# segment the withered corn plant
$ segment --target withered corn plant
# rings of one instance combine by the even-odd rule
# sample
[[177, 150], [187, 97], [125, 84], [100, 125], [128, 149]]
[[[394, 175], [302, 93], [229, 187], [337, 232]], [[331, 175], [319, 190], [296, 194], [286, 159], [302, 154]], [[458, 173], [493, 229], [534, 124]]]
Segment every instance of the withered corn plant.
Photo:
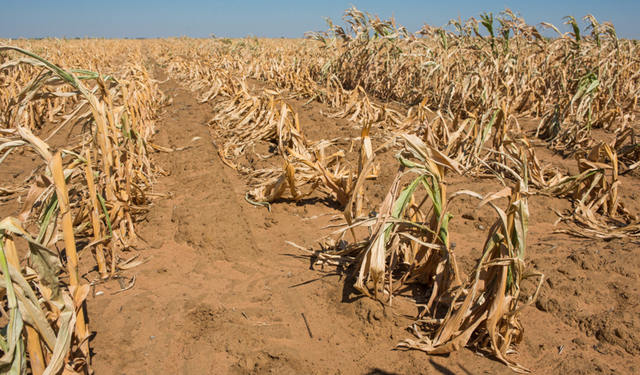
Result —
[[[347, 225], [333, 234], [339, 239], [329, 238], [327, 243], [334, 244], [324, 251], [316, 254], [319, 262], [355, 264], [359, 272], [355, 287], [365, 294], [379, 299], [379, 293], [384, 292], [391, 299], [394, 291], [407, 282], [419, 281], [430, 286], [434, 297], [443, 289], [448, 289], [459, 277], [454, 255], [449, 245], [448, 225], [451, 215], [446, 211], [447, 203], [447, 196], [444, 176], [447, 169], [460, 173], [461, 169], [459, 165], [436, 150], [428, 147], [418, 137], [407, 135], [400, 135], [406, 142], [409, 155], [413, 155], [419, 162], [414, 162], [398, 154], [401, 167], [389, 191], [381, 205], [377, 217], [370, 218], [350, 216], [348, 205], [345, 213]], [[365, 239], [359, 240], [353, 228], [368, 228], [369, 234]], [[415, 198], [416, 190], [421, 186], [425, 189], [426, 196], [419, 204]], [[401, 189], [400, 185], [403, 175], [418, 175], [405, 187]], [[432, 202], [431, 216], [427, 217], [423, 211], [427, 198]], [[350, 231], [355, 241], [345, 245], [343, 238]], [[371, 287], [366, 285], [369, 280], [373, 281]]]
[[[528, 229], [527, 180], [517, 183], [515, 188], [506, 188], [500, 192], [483, 197], [470, 191], [462, 191], [447, 197], [444, 171], [449, 170], [461, 173], [460, 165], [425, 144], [416, 136], [400, 135], [406, 142], [406, 154], [397, 155], [401, 167], [375, 218], [361, 218], [333, 233], [339, 237], [326, 240], [327, 249], [315, 253], [318, 263], [353, 265], [357, 271], [356, 289], [376, 299], [385, 293], [390, 304], [394, 293], [404, 284], [413, 282], [424, 286], [426, 301], [416, 323], [422, 326], [424, 333], [415, 332], [422, 338], [418, 341], [407, 340], [398, 345], [435, 354], [450, 353], [471, 344], [486, 349], [515, 371], [525, 373], [527, 369], [508, 359], [505, 354], [522, 339], [523, 329], [518, 320], [519, 312], [534, 301], [544, 277], [536, 271], [527, 271], [525, 265], [526, 236]], [[462, 282], [454, 251], [450, 246], [449, 223], [453, 216], [448, 211], [451, 199], [464, 194], [481, 199], [480, 205], [489, 204], [495, 209], [499, 218], [490, 230], [482, 256], [468, 278]], [[526, 300], [520, 294], [520, 285], [523, 280], [534, 277], [538, 279], [536, 292]], [[356, 228], [368, 228], [368, 236], [350, 243], [344, 241], [345, 234]], [[492, 201], [508, 196], [510, 202], [506, 212], [497, 207]], [[417, 174], [404, 188], [400, 187], [402, 176]], [[425, 191], [424, 197], [419, 200], [417, 190], [421, 185]], [[429, 214], [424, 213], [426, 202], [430, 202]]]
[[[427, 318], [416, 321], [423, 327], [425, 334], [417, 333], [419, 340], [408, 339], [398, 345], [402, 347], [421, 350], [431, 354], [443, 354], [456, 351], [466, 346], [472, 345], [489, 352], [516, 372], [529, 373], [528, 369], [507, 358], [507, 354], [523, 339], [524, 330], [518, 318], [522, 310], [534, 302], [542, 284], [544, 275], [534, 270], [527, 270], [525, 262], [526, 238], [529, 222], [526, 183], [518, 183], [514, 189], [508, 188], [498, 193], [483, 197], [475, 193], [463, 191], [459, 193], [475, 196], [483, 201], [479, 205], [489, 204], [494, 208], [499, 217], [489, 231], [482, 255], [469, 277], [460, 285], [452, 288], [438, 296], [438, 301], [448, 307], [444, 316], [438, 315], [436, 310]], [[537, 286], [533, 295], [525, 298], [521, 294], [521, 283], [528, 278], [538, 278]], [[504, 211], [491, 202], [500, 197], [509, 197], [508, 209]]]
[[[3, 356], [0, 360], [0, 368], [7, 374], [25, 374], [28, 366], [32, 374], [90, 373], [89, 331], [83, 302], [89, 293], [89, 285], [80, 283], [77, 252], [68, 193], [60, 153], [51, 156], [44, 148], [41, 155], [48, 158], [48, 169], [52, 176], [56, 194], [48, 209], [59, 211], [63, 232], [67, 268], [63, 269], [59, 254], [45, 246], [48, 239], [46, 232], [54, 224], [50, 212], [36, 239], [32, 238], [17, 218], [7, 217], [0, 222], [0, 266], [3, 276], [2, 287], [7, 296], [7, 306], [8, 325], [0, 340]], [[19, 236], [26, 240], [29, 246], [29, 267], [21, 267], [14, 237]], [[65, 270], [69, 278], [67, 289], [62, 287], [58, 276]]]
[[[0, 163], [6, 160], [12, 151], [29, 148], [39, 156], [45, 168], [35, 170], [25, 182], [15, 187], [3, 188], [3, 192], [9, 195], [25, 191], [30, 183], [19, 217], [5, 217], [0, 224], [2, 251], [0, 261], [3, 275], [2, 292], [7, 294], [6, 305], [2, 306], [9, 323], [0, 340], [3, 356], [0, 362], [1, 370], [14, 374], [31, 374], [90, 373], [89, 331], [84, 303], [90, 286], [82, 282], [78, 262], [77, 239], [84, 238], [95, 257], [97, 274], [95, 282], [118, 276], [122, 271], [137, 265], [141, 261], [122, 260], [121, 250], [133, 250], [138, 239], [133, 226], [157, 194], [150, 190], [158, 171], [149, 158], [155, 147], [149, 140], [154, 131], [154, 122], [165, 99], [144, 68], [135, 62], [138, 51], [132, 49], [127, 68], [119, 73], [118, 79], [87, 70], [67, 70], [28, 50], [11, 46], [0, 46], [0, 53], [17, 53], [24, 57], [16, 57], [3, 63], [0, 72], [19, 76], [32, 74], [31, 80], [18, 92], [4, 91], [12, 98], [1, 108], [5, 114], [0, 145]], [[54, 129], [46, 139], [37, 135], [42, 129], [29, 120], [40, 106], [39, 100], [63, 100], [63, 108], [47, 114]], [[85, 126], [73, 144], [56, 145], [57, 151], [52, 150], [50, 139], [63, 128], [69, 128], [77, 123]], [[16, 249], [15, 236], [23, 237], [29, 245], [28, 249]], [[49, 250], [60, 241], [65, 252]], [[19, 254], [29, 254], [25, 265], [21, 264]], [[37, 236], [30, 234], [35, 229]]]
[[[132, 65], [129, 71], [125, 72], [119, 82], [104, 79], [101, 74], [85, 71], [80, 78], [28, 51], [12, 47], [0, 47], [0, 50], [15, 50], [30, 57], [19, 62], [40, 67], [48, 71], [45, 84], [57, 85], [64, 84], [73, 88], [78, 99], [78, 105], [70, 115], [73, 121], [86, 122], [91, 131], [82, 134], [80, 142], [62, 150], [72, 158], [65, 166], [66, 177], [73, 186], [74, 199], [79, 205], [73, 221], [77, 232], [87, 232], [95, 251], [100, 275], [105, 278], [117, 272], [118, 250], [130, 248], [137, 237], [133, 225], [137, 218], [144, 213], [154, 194], [149, 190], [158, 172], [149, 158], [154, 145], [148, 141], [154, 130], [154, 120], [157, 116], [157, 108], [164, 98], [139, 66]], [[17, 122], [12, 129], [3, 130], [4, 137], [0, 146], [2, 153], [1, 162], [17, 147], [29, 146], [48, 151], [49, 145]], [[32, 184], [20, 217], [22, 221], [44, 215], [36, 208], [51, 196], [50, 176], [40, 176], [41, 183]], [[96, 86], [90, 91], [83, 82], [94, 79]], [[68, 126], [70, 121], [65, 120], [57, 129]], [[43, 86], [35, 86], [33, 90], [38, 90]], [[40, 154], [47, 163], [48, 158]], [[109, 257], [109, 264], [104, 262]]]

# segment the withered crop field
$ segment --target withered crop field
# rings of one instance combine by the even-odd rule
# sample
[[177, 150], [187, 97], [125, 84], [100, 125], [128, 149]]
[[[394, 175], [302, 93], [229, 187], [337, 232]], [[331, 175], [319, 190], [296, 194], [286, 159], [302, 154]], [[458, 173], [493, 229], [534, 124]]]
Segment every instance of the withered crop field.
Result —
[[353, 7], [345, 11], [343, 27], [329, 21], [327, 32], [308, 32], [303, 39], [227, 38], [0, 40], [0, 372], [11, 374], [421, 374], [534, 373], [547, 374], [634, 373], [640, 370], [640, 121], [640, 48], [638, 41], [618, 38], [614, 25], [586, 16], [586, 30], [572, 16], [564, 19], [573, 32], [563, 33], [552, 24], [530, 25], [510, 10], [410, 32], [392, 20], [385, 21]]

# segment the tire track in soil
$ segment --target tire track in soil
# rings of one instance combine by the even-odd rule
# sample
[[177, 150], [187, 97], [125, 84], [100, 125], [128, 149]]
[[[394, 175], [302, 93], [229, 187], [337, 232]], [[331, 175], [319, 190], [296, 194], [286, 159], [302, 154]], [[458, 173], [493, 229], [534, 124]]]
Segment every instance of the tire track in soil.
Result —
[[[184, 90], [173, 80], [166, 80], [160, 88], [175, 100], [158, 124], [154, 143], [173, 148], [185, 146], [193, 137], [201, 137], [192, 148], [177, 152], [156, 154], [154, 161], [171, 175], [159, 178], [155, 192], [171, 192], [174, 196], [157, 202], [137, 230], [149, 245], [141, 255], [152, 260], [129, 271], [129, 276], [138, 273], [135, 288], [112, 296], [121, 287], [113, 281], [95, 288], [105, 294], [89, 298], [90, 327], [96, 334], [92, 341], [95, 374], [352, 374], [417, 374], [467, 371], [511, 373], [504, 365], [474, 356], [470, 351], [462, 351], [447, 357], [429, 357], [418, 351], [391, 351], [400, 340], [408, 337], [406, 327], [415, 311], [414, 304], [397, 299], [392, 309], [366, 298], [356, 297], [344, 276], [328, 270], [324, 274], [311, 268], [308, 259], [300, 256], [302, 252], [283, 244], [286, 239], [307, 247], [330, 230], [320, 231], [340, 211], [316, 198], [308, 204], [281, 202], [273, 206], [273, 212], [252, 207], [243, 201], [244, 183], [235, 172], [225, 168], [219, 159], [206, 123], [212, 112], [212, 105], [197, 105], [194, 95]], [[167, 78], [156, 65], [156, 78], [163, 82]], [[308, 333], [302, 314], [306, 315], [313, 338]]]

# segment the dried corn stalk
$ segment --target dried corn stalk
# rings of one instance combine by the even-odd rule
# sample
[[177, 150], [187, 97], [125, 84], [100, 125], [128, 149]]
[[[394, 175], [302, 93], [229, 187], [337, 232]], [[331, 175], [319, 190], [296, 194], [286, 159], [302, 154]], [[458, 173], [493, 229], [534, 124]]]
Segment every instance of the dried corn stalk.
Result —
[[[543, 275], [536, 271], [526, 270], [524, 261], [528, 226], [528, 214], [526, 185], [519, 183], [513, 191], [508, 188], [498, 193], [485, 197], [469, 192], [462, 192], [482, 199], [481, 205], [488, 203], [497, 211], [499, 218], [491, 228], [484, 246], [483, 254], [478, 263], [465, 282], [438, 297], [440, 302], [449, 306], [445, 317], [439, 317], [434, 310], [429, 319], [422, 319], [417, 322], [423, 325], [427, 334], [417, 341], [408, 339], [398, 345], [402, 347], [421, 350], [431, 354], [443, 354], [456, 351], [468, 345], [474, 345], [487, 350], [513, 370], [520, 373], [529, 373], [528, 369], [510, 360], [506, 356], [513, 346], [522, 341], [524, 330], [518, 319], [520, 312], [535, 301], [543, 281]], [[535, 293], [523, 302], [520, 293], [520, 283], [527, 278], [539, 278]], [[502, 197], [509, 197], [509, 206], [505, 213], [491, 202]]]
[[[0, 144], [0, 164], [15, 148], [30, 147], [41, 158], [46, 169], [41, 169], [20, 185], [2, 190], [12, 194], [22, 191], [27, 183], [33, 181], [18, 218], [5, 218], [0, 224], [2, 255], [0, 259], [3, 277], [2, 290], [8, 294], [9, 328], [0, 343], [3, 354], [0, 364], [3, 372], [22, 374], [29, 370], [32, 374], [90, 373], [89, 332], [84, 303], [90, 287], [80, 281], [75, 238], [85, 237], [94, 252], [101, 280], [109, 277], [134, 264], [121, 265], [117, 251], [131, 247], [136, 238], [133, 223], [151, 201], [147, 194], [157, 170], [148, 158], [152, 148], [148, 141], [154, 130], [154, 121], [164, 97], [142, 67], [131, 61], [118, 80], [87, 70], [66, 70], [31, 52], [16, 47], [0, 46], [0, 53], [15, 52], [29, 57], [5, 61], [0, 70], [12, 74], [34, 74], [30, 82], [8, 104]], [[50, 118], [61, 122], [45, 141], [33, 132], [40, 132], [37, 124], [23, 116], [38, 107], [42, 100], [62, 100], [61, 107], [47, 113]], [[84, 123], [90, 131], [81, 133], [79, 143], [62, 145], [62, 151], [51, 153], [48, 140], [64, 127], [70, 127], [75, 123]], [[29, 244], [29, 257], [26, 267], [20, 264], [13, 236], [22, 236]], [[61, 267], [60, 254], [48, 249], [63, 239], [66, 258], [66, 268]], [[33, 238], [24, 228], [31, 223], [39, 226], [37, 238]], [[69, 278], [62, 284], [59, 277]], [[36, 74], [29, 67], [38, 68]], [[94, 82], [91, 90], [86, 85]]]
[[[361, 219], [334, 233], [342, 238], [347, 231], [360, 227], [369, 228], [369, 235], [366, 239], [347, 244], [333, 240], [326, 241], [334, 246], [316, 254], [319, 263], [355, 265], [358, 273], [355, 288], [377, 300], [385, 287], [390, 299], [395, 291], [405, 283], [420, 283], [427, 287], [427, 303], [418, 320], [429, 333], [419, 342], [407, 340], [399, 345], [435, 354], [448, 353], [470, 344], [488, 348], [497, 358], [518, 372], [529, 372], [525, 368], [509, 360], [505, 356], [510, 348], [522, 339], [522, 328], [517, 319], [521, 310], [533, 302], [542, 283], [542, 275], [533, 271], [525, 271], [524, 261], [528, 223], [527, 193], [525, 183], [520, 183], [513, 193], [510, 188], [484, 197], [465, 191], [454, 194], [451, 199], [461, 194], [467, 194], [483, 199], [480, 205], [491, 204], [499, 215], [499, 219], [491, 229], [483, 254], [471, 276], [466, 281], [461, 282], [453, 251], [449, 245], [448, 225], [452, 215], [447, 212], [449, 206], [444, 183], [444, 169], [461, 172], [459, 164], [427, 146], [418, 137], [402, 135], [406, 142], [406, 150], [420, 162], [414, 162], [399, 154], [398, 158], [402, 167], [381, 206], [377, 218]], [[540, 278], [536, 292], [526, 303], [518, 303], [521, 281], [531, 277]], [[494, 205], [492, 200], [509, 196], [510, 203], [506, 213]], [[419, 176], [401, 190], [400, 183], [402, 176], [413, 172]], [[416, 204], [415, 193], [419, 185], [424, 186], [427, 194], [420, 204]], [[431, 216], [427, 217], [421, 210], [428, 197], [432, 204]], [[449, 306], [445, 316], [439, 316], [440, 307]]]

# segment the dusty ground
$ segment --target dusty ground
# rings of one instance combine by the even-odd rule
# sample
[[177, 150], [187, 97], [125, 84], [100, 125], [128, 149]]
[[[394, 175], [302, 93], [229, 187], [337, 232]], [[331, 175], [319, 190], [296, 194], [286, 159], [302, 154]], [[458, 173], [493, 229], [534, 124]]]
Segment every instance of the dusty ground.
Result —
[[[111, 294], [121, 287], [115, 280], [96, 287], [88, 302], [95, 374], [444, 374], [513, 373], [505, 366], [468, 349], [446, 356], [430, 356], [418, 351], [395, 350], [396, 343], [412, 336], [407, 329], [418, 309], [408, 298], [416, 297], [417, 290], [408, 290], [388, 307], [360, 295], [350, 286], [354, 283], [349, 270], [315, 268], [306, 253], [284, 243], [289, 240], [303, 247], [317, 247], [316, 241], [332, 231], [321, 227], [339, 222], [341, 208], [321, 193], [299, 203], [283, 201], [272, 204], [272, 212], [251, 206], [244, 199], [245, 179], [221, 163], [207, 122], [213, 115], [213, 104], [197, 105], [194, 94], [186, 91], [155, 67], [163, 91], [175, 99], [161, 120], [154, 143], [170, 147], [182, 147], [195, 137], [201, 137], [192, 148], [172, 153], [156, 154], [156, 162], [171, 175], [158, 179], [156, 192], [171, 192], [172, 198], [157, 201], [137, 230], [147, 244], [141, 255], [150, 261], [127, 272], [129, 277], [136, 275], [136, 286], [126, 292]], [[535, 196], [530, 198], [531, 222], [526, 263], [547, 276], [538, 303], [521, 314], [526, 337], [511, 358], [541, 374], [635, 373], [640, 370], [639, 245], [630, 241], [591, 241], [552, 233], [557, 218], [552, 209], [570, 209], [569, 201]], [[453, 220], [450, 227], [461, 269], [468, 272], [479, 257], [487, 229], [496, 218], [487, 208], [473, 213], [477, 201], [462, 198], [452, 205]], [[292, 100], [308, 140], [358, 136], [360, 131], [343, 120], [328, 119], [319, 113], [324, 106]], [[391, 151], [381, 157], [381, 177], [367, 186], [370, 209], [374, 209], [385, 194], [398, 166]], [[448, 192], [466, 189], [486, 193], [500, 189], [498, 182], [451, 176]], [[621, 196], [633, 213], [640, 210], [635, 192], [640, 188], [638, 174], [622, 177]], [[538, 147], [540, 158], [575, 172], [575, 162]], [[16, 180], [27, 178], [28, 164], [17, 165], [10, 177]], [[0, 206], [2, 217], [16, 213], [10, 201]], [[86, 272], [93, 267], [91, 258], [82, 260]]]

